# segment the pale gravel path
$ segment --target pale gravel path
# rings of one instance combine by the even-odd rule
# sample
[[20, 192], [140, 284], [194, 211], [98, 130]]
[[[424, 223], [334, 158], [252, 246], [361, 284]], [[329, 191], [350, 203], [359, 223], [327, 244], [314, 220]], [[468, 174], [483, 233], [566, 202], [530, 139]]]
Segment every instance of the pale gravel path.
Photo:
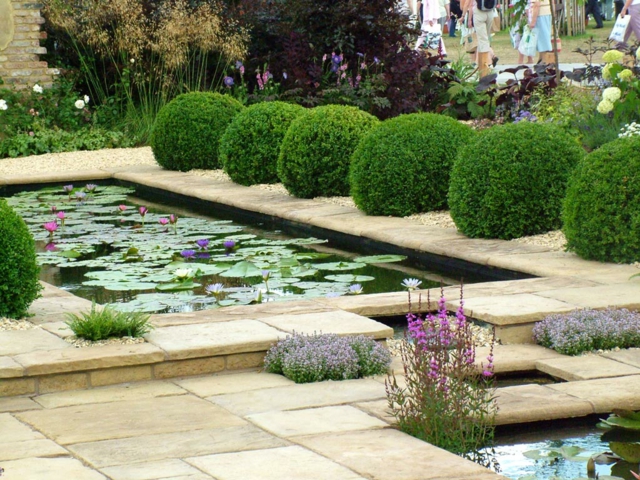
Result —
[[[140, 148], [114, 149], [48, 154], [11, 159], [0, 159], [0, 175], [30, 174], [51, 172], [110, 168], [131, 165], [156, 165], [150, 146]], [[563, 251], [566, 241], [561, 231], [553, 231], [545, 234], [515, 239], [514, 242], [541, 246], [549, 248], [553, 251]], [[421, 214], [412, 215], [404, 218], [425, 225], [443, 228], [456, 229], [448, 211], [437, 211]], [[232, 182], [222, 170], [191, 170], [189, 174], [210, 178], [220, 181]], [[353, 200], [349, 197], [319, 197], [315, 200], [344, 206], [355, 207]], [[258, 188], [288, 195], [286, 189], [280, 184], [272, 185], [256, 185], [249, 188]]]

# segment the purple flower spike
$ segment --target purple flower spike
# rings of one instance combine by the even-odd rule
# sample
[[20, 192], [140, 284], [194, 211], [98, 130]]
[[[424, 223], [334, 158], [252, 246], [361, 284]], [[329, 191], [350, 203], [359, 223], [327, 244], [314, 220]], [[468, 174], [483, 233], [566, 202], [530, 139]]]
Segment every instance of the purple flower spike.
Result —
[[203, 250], [207, 248], [209, 244], [209, 240], [207, 239], [200, 239], [196, 241], [196, 243], [200, 249], [204, 249]]
[[188, 249], [186, 250], [181, 251], [180, 255], [186, 259], [190, 259], [194, 258], [196, 254], [195, 250]]

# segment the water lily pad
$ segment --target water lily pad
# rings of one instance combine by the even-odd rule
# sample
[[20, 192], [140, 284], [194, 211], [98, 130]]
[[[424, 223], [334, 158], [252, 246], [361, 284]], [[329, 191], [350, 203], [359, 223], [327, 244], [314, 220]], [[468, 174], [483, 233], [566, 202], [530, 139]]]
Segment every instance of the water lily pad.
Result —
[[353, 270], [365, 267], [366, 265], [365, 263], [351, 262], [334, 262], [332, 263], [325, 263], [315, 264], [314, 267], [319, 270], [340, 271]]
[[240, 278], [262, 276], [262, 271], [252, 263], [247, 261], [241, 261], [229, 269], [220, 274], [224, 277], [236, 277]]
[[325, 279], [334, 281], [338, 282], [349, 283], [359, 283], [363, 282], [372, 281], [376, 278], [371, 276], [359, 275], [343, 274], [341, 275], [329, 275], [325, 276]]
[[366, 264], [373, 263], [382, 263], [397, 262], [405, 260], [408, 257], [400, 255], [394, 255], [389, 254], [385, 255], [380, 255], [359, 257], [354, 259], [353, 262], [368, 263]]

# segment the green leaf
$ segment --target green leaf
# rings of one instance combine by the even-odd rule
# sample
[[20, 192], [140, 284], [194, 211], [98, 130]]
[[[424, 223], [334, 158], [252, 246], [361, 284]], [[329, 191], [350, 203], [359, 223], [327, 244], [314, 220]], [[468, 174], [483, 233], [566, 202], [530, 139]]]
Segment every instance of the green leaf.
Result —
[[165, 292], [174, 292], [190, 290], [197, 287], [201, 287], [201, 284], [190, 281], [184, 282], [177, 282], [162, 284], [155, 286], [156, 290]]
[[81, 256], [82, 254], [75, 250], [67, 250], [58, 253], [58, 256], [65, 258], [77, 258]]
[[320, 263], [313, 266], [319, 270], [339, 271], [352, 270], [365, 267], [366, 265], [365, 263], [349, 262], [336, 262], [332, 263]]
[[245, 261], [241, 261], [229, 269], [220, 274], [224, 277], [233, 277], [242, 278], [251, 277], [262, 276], [261, 270], [255, 266], [252, 262]]
[[640, 444], [636, 443], [620, 442], [615, 442], [611, 441], [609, 445], [612, 452], [620, 457], [624, 460], [628, 462], [636, 464], [640, 462]]
[[400, 255], [392, 255], [388, 254], [386, 255], [382, 255], [359, 257], [354, 259], [353, 262], [370, 263], [386, 263], [403, 261], [408, 257]]
[[325, 279], [337, 282], [346, 283], [359, 283], [364, 282], [371, 281], [375, 280], [375, 277], [362, 275], [340, 274], [342, 275], [329, 275], [325, 276]]

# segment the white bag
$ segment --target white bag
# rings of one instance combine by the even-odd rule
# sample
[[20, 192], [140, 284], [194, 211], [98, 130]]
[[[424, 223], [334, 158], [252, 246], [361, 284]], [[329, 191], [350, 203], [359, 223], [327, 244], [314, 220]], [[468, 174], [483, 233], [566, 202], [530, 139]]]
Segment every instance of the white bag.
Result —
[[528, 25], [525, 25], [519, 45], [518, 50], [522, 55], [527, 56], [535, 56], [537, 49], [537, 43], [538, 33], [536, 28], [530, 29]]
[[428, 22], [424, 22], [422, 26], [421, 37], [419, 38], [423, 38], [423, 42], [421, 46], [426, 49], [438, 50], [439, 48], [442, 37], [442, 32], [441, 25], [437, 21], [433, 21], [433, 25], [429, 25]]
[[620, 15], [618, 16], [611, 33], [608, 39], [618, 42], [623, 42], [625, 34], [629, 24], [630, 18], [629, 12], [624, 18], [621, 18]]
[[517, 49], [519, 45], [522, 36], [520, 32], [520, 27], [519, 25], [515, 25], [509, 30], [511, 42], [514, 49]]

